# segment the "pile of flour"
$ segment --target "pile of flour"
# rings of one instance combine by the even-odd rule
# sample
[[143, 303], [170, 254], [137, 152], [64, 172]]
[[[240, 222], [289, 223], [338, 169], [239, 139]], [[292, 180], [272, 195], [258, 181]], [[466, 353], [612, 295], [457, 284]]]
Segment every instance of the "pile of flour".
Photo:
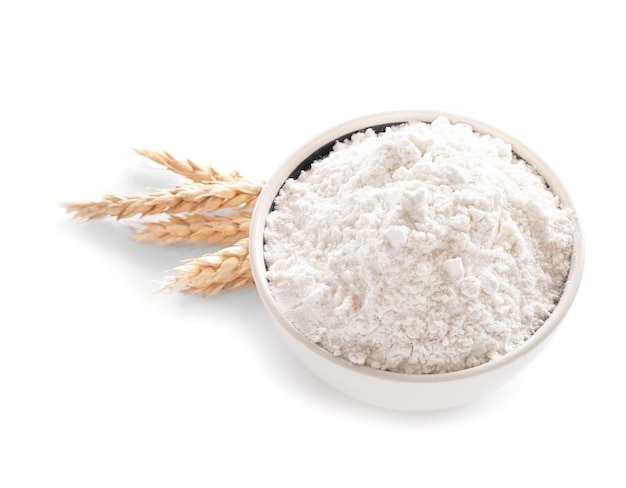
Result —
[[410, 123], [394, 126], [379, 134], [369, 129], [335, 145], [330, 154], [293, 179], [286, 180], [265, 223], [265, 253], [268, 283], [276, 302], [289, 321], [309, 339], [332, 354], [358, 365], [402, 373], [444, 373], [477, 366], [511, 351], [532, 335], [551, 313], [568, 273], [574, 233], [573, 215], [547, 187], [543, 179], [502, 140], [473, 132], [472, 127], [440, 118], [430, 123]]

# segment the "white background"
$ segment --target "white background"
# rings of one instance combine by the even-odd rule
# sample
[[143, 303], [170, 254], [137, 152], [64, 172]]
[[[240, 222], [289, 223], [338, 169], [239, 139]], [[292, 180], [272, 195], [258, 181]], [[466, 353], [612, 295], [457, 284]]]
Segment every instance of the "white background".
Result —
[[[0, 8], [0, 161], [2, 309], [0, 328], [0, 487], [134, 487], [259, 486], [463, 486], [624, 486], [624, 387], [626, 331], [623, 317], [624, 257], [619, 231], [624, 225], [624, 29], [614, 2], [351, 2], [125, 2], [3, 2]], [[368, 113], [403, 109], [440, 109], [479, 119], [515, 136], [539, 153], [558, 174], [576, 203], [585, 229], [587, 250], [585, 277], [576, 301], [554, 340], [535, 363], [504, 388], [465, 407], [434, 413], [402, 413], [366, 406], [330, 389], [305, 369], [278, 338], [254, 290], [236, 291], [208, 299], [176, 294], [155, 294], [156, 282], [183, 259], [202, 255], [202, 249], [172, 249], [131, 242], [129, 226], [112, 220], [78, 224], [63, 212], [58, 202], [174, 186], [179, 180], [134, 154], [131, 148], [164, 149], [178, 156], [264, 180], [295, 149], [329, 127]]]

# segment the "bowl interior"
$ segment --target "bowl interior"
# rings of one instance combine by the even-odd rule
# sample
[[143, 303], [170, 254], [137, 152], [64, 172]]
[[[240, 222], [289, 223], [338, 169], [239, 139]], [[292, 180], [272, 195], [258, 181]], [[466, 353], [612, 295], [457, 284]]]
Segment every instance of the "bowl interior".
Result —
[[373, 130], [376, 133], [384, 132], [387, 128], [405, 123], [407, 121], [400, 121], [398, 122], [391, 122], [363, 128], [357, 129], [333, 139], [320, 147], [299, 163], [289, 175], [287, 179], [291, 178], [296, 179], [302, 171], [309, 169], [314, 162], [328, 155], [332, 150], [336, 142], [348, 139], [353, 135], [364, 130], [369, 129]]

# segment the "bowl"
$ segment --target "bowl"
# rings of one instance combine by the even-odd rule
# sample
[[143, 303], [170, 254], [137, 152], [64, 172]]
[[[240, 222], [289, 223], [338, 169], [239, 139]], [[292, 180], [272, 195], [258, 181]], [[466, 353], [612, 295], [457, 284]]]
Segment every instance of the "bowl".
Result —
[[285, 318], [272, 295], [266, 275], [266, 264], [264, 258], [264, 233], [266, 217], [272, 210], [274, 200], [286, 179], [297, 176], [301, 171], [310, 167], [312, 162], [329, 153], [336, 141], [368, 128], [379, 131], [389, 126], [411, 121], [431, 122], [441, 116], [446, 117], [453, 123], [465, 123], [471, 125], [474, 131], [500, 138], [511, 145], [514, 152], [535, 168], [555, 194], [559, 196], [563, 205], [574, 209], [574, 205], [564, 186], [547, 164], [535, 153], [519, 141], [498, 129], [473, 119], [444, 112], [420, 111], [394, 111], [364, 116], [341, 124], [319, 135], [296, 151], [281, 164], [267, 182], [257, 201], [251, 221], [249, 247], [251, 267], [258, 293], [278, 332], [297, 357], [318, 377], [341, 392], [371, 405], [404, 411], [423, 411], [444, 409], [468, 403], [500, 387], [512, 379], [533, 361], [547, 345], [569, 310], [581, 282], [584, 257], [583, 239], [580, 224], [576, 216], [573, 249], [569, 272], [559, 300], [551, 314], [533, 335], [515, 349], [493, 360], [468, 369], [438, 374], [408, 374], [378, 370], [367, 366], [359, 366], [337, 357], [307, 339]]

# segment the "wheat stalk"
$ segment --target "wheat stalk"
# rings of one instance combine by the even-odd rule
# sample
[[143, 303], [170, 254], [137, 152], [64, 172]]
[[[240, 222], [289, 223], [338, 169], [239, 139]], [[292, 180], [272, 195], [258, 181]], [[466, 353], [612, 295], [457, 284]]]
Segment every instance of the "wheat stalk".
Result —
[[214, 295], [224, 290], [245, 286], [254, 285], [248, 254], [248, 238], [244, 238], [232, 246], [223, 249], [216, 253], [206, 255], [200, 258], [191, 260], [176, 268], [177, 276], [167, 276], [161, 284], [161, 290], [166, 290], [201, 295], [206, 297]]
[[127, 196], [115, 194], [107, 194], [99, 201], [87, 201], [67, 202], [61, 203], [68, 213], [74, 213], [75, 218], [81, 220], [89, 220], [109, 216], [123, 219], [137, 215], [145, 216], [163, 213], [174, 214], [189, 212], [208, 212], [231, 208], [252, 208], [262, 188], [261, 184], [243, 181], [226, 182], [218, 181], [203, 183], [193, 183], [179, 186], [171, 190], [159, 190], [152, 193], [131, 195]]
[[220, 172], [209, 166], [201, 166], [188, 159], [184, 160], [178, 160], [165, 151], [155, 151], [139, 149], [134, 149], [135, 152], [170, 170], [195, 182], [200, 183], [215, 181], [226, 181], [230, 182], [239, 181], [252, 181], [243, 177], [236, 171], [230, 174]]
[[155, 242], [160, 245], [195, 243], [209, 244], [213, 243], [230, 245], [249, 235], [251, 212], [247, 210], [238, 210], [227, 215], [211, 215], [194, 213], [183, 215], [170, 215], [166, 220], [154, 222], [144, 222], [142, 228], [136, 229], [136, 233], [132, 238], [138, 242]]

